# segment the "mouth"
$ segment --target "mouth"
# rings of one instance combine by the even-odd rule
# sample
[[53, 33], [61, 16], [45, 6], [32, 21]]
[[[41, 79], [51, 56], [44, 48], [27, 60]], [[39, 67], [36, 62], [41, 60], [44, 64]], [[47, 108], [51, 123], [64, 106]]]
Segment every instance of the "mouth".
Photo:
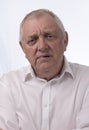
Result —
[[49, 55], [41, 55], [37, 57], [38, 62], [39, 60], [42, 61], [47, 61], [53, 56]]
[[50, 55], [41, 55], [37, 57], [37, 59], [44, 58], [49, 58], [53, 56]]

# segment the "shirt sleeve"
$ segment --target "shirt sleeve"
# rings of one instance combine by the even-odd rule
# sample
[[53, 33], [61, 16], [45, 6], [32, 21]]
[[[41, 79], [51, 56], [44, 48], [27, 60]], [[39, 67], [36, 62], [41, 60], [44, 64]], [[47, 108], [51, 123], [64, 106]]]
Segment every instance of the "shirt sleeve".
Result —
[[72, 129], [75, 130], [89, 130], [89, 87], [88, 87], [84, 96], [83, 103], [80, 111], [77, 116], [76, 123], [76, 129]]
[[18, 120], [17, 116], [15, 112], [15, 107], [13, 101], [12, 95], [10, 90], [10, 86], [7, 85], [9, 84], [7, 84], [0, 79], [0, 128], [2, 128], [4, 130], [19, 130]]

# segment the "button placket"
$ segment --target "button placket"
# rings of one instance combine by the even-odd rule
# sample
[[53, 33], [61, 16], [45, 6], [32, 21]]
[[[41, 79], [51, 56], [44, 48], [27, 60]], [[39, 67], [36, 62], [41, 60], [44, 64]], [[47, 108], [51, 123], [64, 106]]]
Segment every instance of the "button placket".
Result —
[[41, 130], [45, 130], [43, 129], [48, 130], [49, 130], [49, 114], [50, 100], [50, 84], [49, 86], [45, 86], [45, 88], [43, 90], [42, 103], [42, 125]]

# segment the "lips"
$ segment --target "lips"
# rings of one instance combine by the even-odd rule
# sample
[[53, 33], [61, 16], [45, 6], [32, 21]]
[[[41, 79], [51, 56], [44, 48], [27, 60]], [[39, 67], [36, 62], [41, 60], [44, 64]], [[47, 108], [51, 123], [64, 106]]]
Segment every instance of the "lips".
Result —
[[38, 54], [37, 57], [37, 62], [43, 63], [48, 62], [49, 62], [49, 61], [52, 57], [53, 56], [47, 53], [43, 53], [45, 54]]
[[41, 55], [37, 56], [37, 59], [42, 58], [48, 58], [53, 56], [46, 54], [43, 55]]

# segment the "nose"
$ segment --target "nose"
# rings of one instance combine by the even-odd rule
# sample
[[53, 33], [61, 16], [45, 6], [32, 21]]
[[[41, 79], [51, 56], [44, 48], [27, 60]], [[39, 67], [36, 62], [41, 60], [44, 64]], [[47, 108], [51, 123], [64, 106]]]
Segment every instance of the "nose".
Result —
[[38, 42], [38, 50], [40, 51], [44, 51], [48, 49], [48, 45], [47, 42], [43, 36], [40, 36]]

